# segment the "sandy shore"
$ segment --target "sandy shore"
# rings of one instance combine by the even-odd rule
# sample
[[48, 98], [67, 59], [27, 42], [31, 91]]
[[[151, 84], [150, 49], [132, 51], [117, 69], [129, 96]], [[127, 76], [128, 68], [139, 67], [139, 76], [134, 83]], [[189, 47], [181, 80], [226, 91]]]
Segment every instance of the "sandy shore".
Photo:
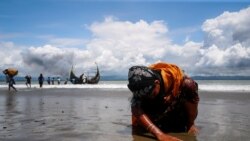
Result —
[[[0, 140], [7, 141], [84, 141], [138, 141], [150, 141], [155, 140], [152, 136], [147, 134], [142, 136], [138, 135], [132, 135], [131, 128], [129, 99], [131, 94], [128, 90], [124, 89], [72, 89], [54, 88], [48, 89], [30, 88], [21, 89], [16, 93], [12, 91], [10, 92], [5, 89], [0, 89]], [[201, 101], [199, 107], [199, 113], [197, 121], [197, 125], [200, 130], [200, 134], [195, 137], [185, 133], [171, 134], [184, 140], [191, 141], [211, 141], [220, 140], [231, 141], [240, 140], [244, 141], [250, 138], [250, 93], [234, 93], [212, 92], [200, 92]]]

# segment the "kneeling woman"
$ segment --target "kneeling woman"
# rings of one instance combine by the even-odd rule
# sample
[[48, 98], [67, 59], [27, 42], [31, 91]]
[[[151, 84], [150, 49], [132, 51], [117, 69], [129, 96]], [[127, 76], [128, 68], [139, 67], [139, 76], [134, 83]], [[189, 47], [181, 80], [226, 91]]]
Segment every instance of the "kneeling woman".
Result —
[[173, 64], [162, 63], [158, 63], [152, 65], [148, 67], [142, 66], [134, 66], [129, 69], [128, 78], [129, 83], [128, 87], [133, 94], [131, 102], [132, 118], [132, 124], [133, 128], [142, 127], [147, 130], [151, 133], [159, 140], [165, 141], [166, 140], [180, 140], [165, 133], [172, 132], [187, 132], [195, 135], [198, 131], [194, 123], [198, 113], [198, 104], [199, 100], [198, 91], [198, 84], [193, 80], [184, 74], [182, 70], [177, 66]]

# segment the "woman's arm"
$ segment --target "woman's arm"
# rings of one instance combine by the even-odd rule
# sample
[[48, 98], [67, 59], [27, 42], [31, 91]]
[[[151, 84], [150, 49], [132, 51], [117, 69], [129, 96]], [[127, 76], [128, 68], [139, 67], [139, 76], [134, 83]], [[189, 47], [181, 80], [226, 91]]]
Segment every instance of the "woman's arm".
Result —
[[181, 141], [181, 140], [177, 138], [166, 134], [159, 129], [150, 119], [140, 108], [136, 107], [132, 107], [132, 113], [133, 115], [137, 120], [141, 126], [142, 126], [155, 136], [158, 140], [163, 141]]
[[187, 118], [188, 124], [187, 122], [188, 133], [196, 135], [197, 133], [198, 135], [198, 130], [195, 126], [194, 122], [198, 114], [198, 105], [199, 101], [198, 88], [198, 84], [192, 79], [188, 77], [185, 77], [182, 86], [182, 93], [185, 97], [186, 101], [184, 102], [185, 110], [187, 114]]
[[188, 123], [187, 127], [188, 129], [188, 133], [190, 134], [197, 135], [199, 131], [195, 125], [194, 122], [198, 114], [198, 103], [190, 102], [191, 101], [186, 101], [185, 104], [185, 109], [187, 113]]

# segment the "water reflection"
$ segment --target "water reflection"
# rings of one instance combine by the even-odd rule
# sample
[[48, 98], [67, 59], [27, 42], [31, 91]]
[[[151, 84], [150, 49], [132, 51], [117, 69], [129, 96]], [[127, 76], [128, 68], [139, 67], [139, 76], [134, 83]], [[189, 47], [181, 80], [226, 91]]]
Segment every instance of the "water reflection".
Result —
[[15, 111], [16, 105], [16, 97], [14, 93], [10, 91], [8, 91], [8, 93], [6, 95], [6, 99], [5, 103], [6, 107], [6, 112], [8, 116], [11, 116], [11, 112], [14, 111]]
[[[139, 127], [140, 128], [136, 127], [131, 127], [132, 131], [132, 133], [133, 141], [155, 141], [157, 140], [153, 135], [149, 133], [145, 130]], [[178, 138], [185, 141], [197, 141], [196, 136], [190, 135], [186, 133], [167, 133], [170, 135]]]

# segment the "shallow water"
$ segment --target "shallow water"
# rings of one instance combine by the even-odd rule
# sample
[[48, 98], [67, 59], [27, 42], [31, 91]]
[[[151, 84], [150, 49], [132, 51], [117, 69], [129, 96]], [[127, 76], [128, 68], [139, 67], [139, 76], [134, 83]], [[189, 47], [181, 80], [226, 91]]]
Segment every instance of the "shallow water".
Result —
[[[40, 141], [44, 140], [63, 141], [94, 141], [130, 141], [151, 141], [156, 139], [151, 134], [140, 135], [132, 135], [130, 120], [131, 117], [129, 99], [131, 94], [127, 89], [87, 89], [72, 89], [52, 88], [48, 89], [32, 88], [23, 88], [16, 92], [10, 92], [4, 89], [0, 89], [0, 140], [11, 141]], [[200, 92], [199, 114], [196, 123], [201, 132], [197, 137], [182, 133], [171, 134], [187, 141], [216, 141], [227, 140], [225, 141], [244, 140], [250, 139], [250, 116], [249, 112], [250, 106], [250, 95], [246, 93], [203, 92]]]
[[[250, 95], [250, 80], [196, 80], [199, 85], [199, 89], [200, 91], [217, 92], [225, 92], [223, 91], [232, 92], [249, 92]], [[65, 86], [62, 81], [60, 85], [59, 86], [56, 82], [55, 85], [48, 85], [47, 82], [44, 82], [43, 88], [49, 89], [52, 88], [78, 88], [87, 89], [85, 88], [92, 89], [121, 89], [125, 90], [128, 89], [127, 86], [128, 81], [100, 81], [99, 83], [94, 85], [92, 84], [82, 84], [74, 85], [69, 82]], [[25, 85], [25, 81], [17, 81], [15, 87], [17, 87], [19, 89], [24, 89], [28, 87]], [[0, 89], [5, 89], [8, 87], [5, 81], [0, 81]], [[32, 88], [39, 88], [37, 81], [32, 81]]]
[[201, 128], [201, 133], [197, 136], [197, 140], [214, 140], [218, 141], [222, 140], [229, 141], [233, 141], [237, 140], [244, 141], [249, 140], [250, 136], [250, 111], [249, 113], [250, 105], [250, 100], [249, 93], [242, 93], [244, 92], [239, 93], [217, 92], [212, 93], [204, 92], [200, 93], [201, 100], [199, 106], [199, 113], [197, 121], [197, 125]]
[[65, 90], [61, 89], [36, 89], [38, 90], [23, 91], [21, 90], [16, 93], [15, 92], [1, 91], [0, 98], [0, 140], [79, 140], [112, 140], [110, 139], [126, 140], [131, 137], [129, 107], [128, 99], [123, 99], [119, 96], [115, 96], [112, 92], [106, 91], [101, 92], [96, 92], [92, 90], [79, 90], [69, 89]]

